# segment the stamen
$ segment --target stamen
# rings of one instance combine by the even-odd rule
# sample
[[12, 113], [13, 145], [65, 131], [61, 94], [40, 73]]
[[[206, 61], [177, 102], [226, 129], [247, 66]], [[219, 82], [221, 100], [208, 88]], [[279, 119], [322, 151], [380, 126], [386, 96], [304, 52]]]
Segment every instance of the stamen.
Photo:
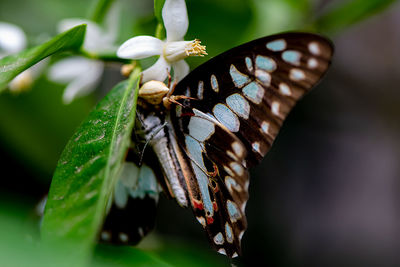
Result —
[[199, 39], [195, 39], [195, 40], [188, 44], [185, 48], [185, 52], [187, 56], [199, 56], [203, 57], [204, 55], [208, 55], [206, 52], [206, 46], [201, 45], [201, 41]]

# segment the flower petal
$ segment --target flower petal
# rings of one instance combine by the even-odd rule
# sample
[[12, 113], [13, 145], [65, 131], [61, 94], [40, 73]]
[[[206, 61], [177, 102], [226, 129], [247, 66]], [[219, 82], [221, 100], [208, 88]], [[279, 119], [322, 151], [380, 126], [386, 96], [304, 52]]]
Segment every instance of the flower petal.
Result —
[[97, 64], [93, 64], [89, 71], [83, 73], [78, 77], [70, 83], [69, 83], [64, 92], [63, 97], [63, 103], [68, 104], [72, 102], [76, 98], [87, 95], [95, 89], [99, 83], [103, 72], [104, 67], [104, 63], [100, 61], [93, 61]]
[[164, 82], [167, 77], [170, 70], [171, 69], [171, 65], [161, 56], [154, 65], [147, 69], [142, 72], [142, 83], [144, 83], [151, 80], [155, 80], [159, 81]]
[[80, 76], [84, 73], [90, 72], [90, 69], [96, 65], [97, 61], [89, 59], [82, 57], [71, 57], [69, 58], [63, 59], [57, 62], [51, 66], [48, 72], [48, 76], [49, 80], [60, 83], [68, 83]]
[[33, 83], [33, 78], [32, 71], [29, 69], [27, 69], [15, 77], [9, 84], [9, 90], [14, 93], [17, 93], [22, 92], [30, 88], [32, 88], [31, 87]]
[[172, 67], [174, 71], [174, 82], [178, 82], [181, 80], [189, 73], [190, 69], [189, 65], [183, 60], [181, 60], [172, 64]]
[[21, 28], [15, 25], [3, 22], [0, 22], [0, 51], [5, 51], [1, 53], [3, 57], [9, 54], [16, 53], [26, 48], [27, 42], [25, 34]]
[[140, 59], [156, 55], [161, 55], [164, 43], [164, 42], [154, 37], [150, 36], [138, 36], [130, 39], [123, 43], [119, 48], [117, 52], [117, 56], [121, 58]]
[[86, 50], [92, 52], [96, 52], [104, 50], [111, 49], [112, 47], [112, 41], [107, 34], [105, 34], [100, 26], [95, 23], [88, 20], [77, 18], [72, 18], [68, 19], [61, 20], [58, 27], [59, 32], [63, 32], [81, 24], [87, 24], [87, 28], [84, 42], [83, 47]]
[[166, 28], [167, 42], [183, 40], [184, 36], [187, 31], [189, 22], [188, 21], [188, 16], [186, 8], [185, 0], [166, 0], [164, 6], [162, 10], [162, 15], [165, 27]]

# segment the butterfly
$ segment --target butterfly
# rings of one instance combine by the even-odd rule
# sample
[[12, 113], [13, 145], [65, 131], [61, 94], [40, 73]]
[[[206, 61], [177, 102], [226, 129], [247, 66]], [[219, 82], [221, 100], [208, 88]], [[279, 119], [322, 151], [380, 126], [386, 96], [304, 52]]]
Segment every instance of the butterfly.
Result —
[[333, 52], [333, 44], [324, 37], [309, 33], [283, 33], [254, 40], [229, 50], [213, 58], [195, 69], [176, 85], [173, 95], [178, 96], [169, 108], [139, 98], [137, 113], [138, 126], [133, 135], [137, 150], [143, 150], [148, 144], [151, 149], [146, 149], [143, 155], [133, 149], [128, 152], [123, 172], [115, 190], [114, 201], [111, 205], [100, 236], [101, 241], [123, 244], [135, 244], [154, 227], [154, 223], [159, 192], [163, 191], [183, 207], [191, 207], [195, 217], [204, 229], [212, 246], [215, 250], [232, 258], [241, 254], [241, 240], [247, 226], [245, 211], [246, 203], [248, 199], [249, 173], [248, 169], [260, 162], [270, 148], [284, 120], [297, 101], [321, 80], [330, 65]]

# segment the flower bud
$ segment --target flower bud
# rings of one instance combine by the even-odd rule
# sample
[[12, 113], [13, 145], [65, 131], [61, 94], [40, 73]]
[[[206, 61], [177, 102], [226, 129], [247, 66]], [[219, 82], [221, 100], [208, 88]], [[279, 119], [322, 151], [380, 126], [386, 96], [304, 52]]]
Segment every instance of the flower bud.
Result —
[[152, 80], [143, 84], [141, 88], [139, 90], [139, 97], [143, 98], [145, 100], [149, 103], [155, 105], [160, 104], [165, 95], [168, 93], [169, 89], [164, 83], [159, 81]]

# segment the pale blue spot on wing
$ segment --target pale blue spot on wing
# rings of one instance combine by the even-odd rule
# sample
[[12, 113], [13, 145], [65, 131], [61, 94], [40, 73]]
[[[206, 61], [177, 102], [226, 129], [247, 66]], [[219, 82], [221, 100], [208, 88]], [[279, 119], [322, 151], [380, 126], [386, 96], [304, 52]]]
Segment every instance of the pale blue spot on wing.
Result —
[[230, 74], [233, 81], [235, 85], [235, 86], [240, 88], [244, 86], [244, 85], [250, 81], [249, 77], [246, 75], [237, 70], [237, 68], [232, 64], [231, 63], [230, 70]]
[[236, 132], [239, 130], [240, 124], [238, 117], [226, 106], [222, 104], [218, 104], [214, 106], [213, 111], [214, 114], [217, 120], [232, 132]]
[[246, 56], [245, 61], [246, 65], [248, 70], [251, 71], [253, 70], [253, 64], [251, 58], [247, 57]]
[[251, 82], [242, 89], [244, 95], [251, 101], [257, 104], [260, 104], [264, 95], [264, 88], [256, 82]]
[[217, 245], [222, 245], [224, 242], [224, 238], [221, 232], [219, 232], [216, 236], [215, 234], [214, 241]]
[[286, 42], [282, 39], [278, 39], [280, 40], [277, 40], [267, 43], [266, 47], [272, 51], [274, 51], [275, 52], [284, 50], [286, 47]]
[[214, 123], [206, 119], [200, 117], [192, 116], [190, 119], [188, 126], [189, 134], [194, 138], [199, 141], [203, 141], [202, 142], [206, 140], [214, 133], [215, 129]]
[[290, 72], [289, 76], [290, 78], [291, 79], [295, 81], [299, 81], [305, 79], [305, 74], [302, 70], [298, 69], [292, 69]]
[[236, 174], [240, 176], [243, 175], [244, 171], [243, 167], [238, 163], [236, 162], [232, 162], [230, 165], [230, 166], [234, 171]]
[[270, 86], [271, 82], [271, 74], [263, 70], [258, 69], [255, 73], [256, 78], [260, 81], [266, 86]]
[[236, 222], [237, 220], [241, 218], [241, 214], [238, 209], [235, 203], [229, 200], [227, 202], [227, 209], [232, 223]]
[[216, 77], [213, 73], [213, 75], [211, 75], [211, 86], [214, 91], [217, 92], [219, 91], [218, 82]]
[[201, 143], [195, 140], [195, 139], [188, 135], [185, 135], [185, 139], [186, 147], [190, 155], [190, 158], [196, 162], [199, 166], [205, 170], [206, 169], [204, 163], [202, 153], [202, 148], [200, 144]]
[[238, 115], [243, 118], [248, 119], [250, 111], [250, 106], [248, 102], [244, 97], [239, 94], [236, 93], [227, 97], [226, 102], [231, 109]]
[[230, 226], [228, 222], [227, 224], [226, 222], [225, 227], [226, 238], [229, 243], [232, 243], [233, 241], [233, 235], [231, 226]]
[[282, 53], [282, 59], [287, 62], [293, 65], [297, 65], [296, 66], [300, 65], [300, 63], [301, 53], [297, 51], [291, 50], [289, 50]]
[[208, 185], [208, 178], [202, 170], [192, 161], [191, 164], [197, 180], [202, 197], [203, 205], [204, 203], [204, 208], [208, 216], [213, 216], [214, 212], [213, 209], [213, 205], [209, 194]]
[[262, 56], [260, 56], [260, 55], [256, 57], [256, 64], [257, 68], [265, 70], [270, 72], [274, 71], [277, 67], [276, 62], [272, 59], [268, 57]]

